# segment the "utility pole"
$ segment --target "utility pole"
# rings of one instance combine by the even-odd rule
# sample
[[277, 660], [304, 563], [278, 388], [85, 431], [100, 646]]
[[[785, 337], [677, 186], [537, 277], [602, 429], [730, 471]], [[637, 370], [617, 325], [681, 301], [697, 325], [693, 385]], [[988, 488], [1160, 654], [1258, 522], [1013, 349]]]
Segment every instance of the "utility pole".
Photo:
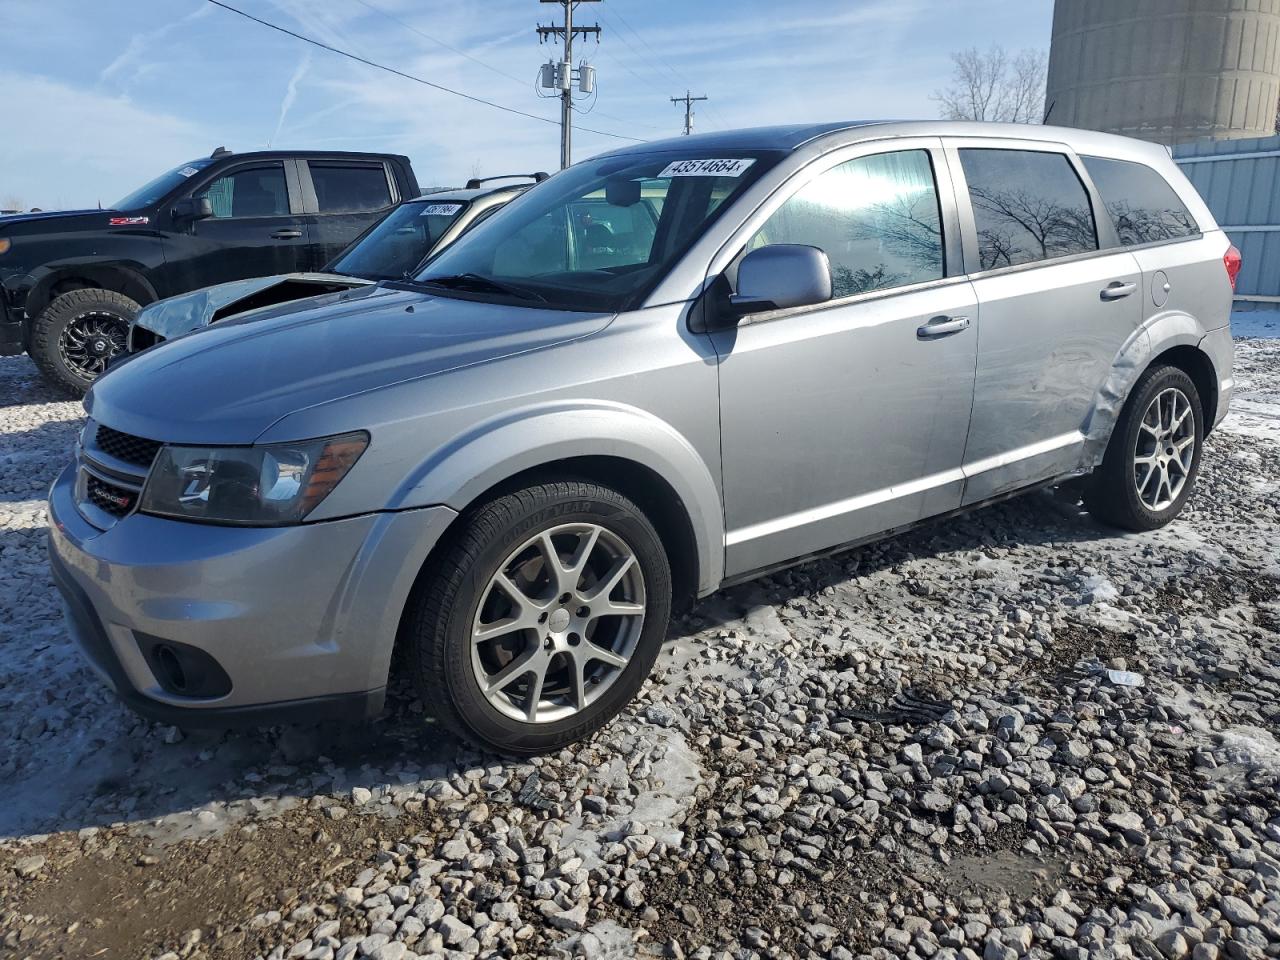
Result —
[[709, 99], [707, 96], [691, 96], [687, 89], [686, 96], [669, 98], [673, 104], [683, 103], [685, 107], [684, 135], [691, 135], [693, 127], [693, 120], [692, 103], [699, 101], [705, 101]]
[[[564, 7], [564, 25], [536, 26], [540, 42], [553, 38], [561, 39], [564, 44], [564, 53], [562, 61], [556, 65], [553, 73], [554, 85], [560, 91], [561, 105], [561, 169], [567, 168], [571, 164], [573, 92], [573, 71], [572, 46], [576, 35], [585, 40], [590, 34], [599, 37], [601, 30], [598, 23], [590, 27], [573, 25], [573, 12], [580, 3], [597, 2], [601, 0], [540, 0], [541, 3], [554, 3]], [[584, 69], [580, 82], [584, 93], [589, 93], [594, 76], [589, 80]], [[543, 86], [552, 86], [546, 82], [545, 72]]]

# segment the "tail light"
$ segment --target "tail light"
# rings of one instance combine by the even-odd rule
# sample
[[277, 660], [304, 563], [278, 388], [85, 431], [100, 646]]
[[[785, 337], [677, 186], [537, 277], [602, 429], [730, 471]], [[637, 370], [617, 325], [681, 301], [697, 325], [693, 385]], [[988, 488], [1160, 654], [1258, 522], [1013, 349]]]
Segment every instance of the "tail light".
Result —
[[1240, 251], [1232, 244], [1224, 255], [1224, 264], [1232, 290], [1235, 291], [1238, 277], [1242, 266], [1242, 257]]

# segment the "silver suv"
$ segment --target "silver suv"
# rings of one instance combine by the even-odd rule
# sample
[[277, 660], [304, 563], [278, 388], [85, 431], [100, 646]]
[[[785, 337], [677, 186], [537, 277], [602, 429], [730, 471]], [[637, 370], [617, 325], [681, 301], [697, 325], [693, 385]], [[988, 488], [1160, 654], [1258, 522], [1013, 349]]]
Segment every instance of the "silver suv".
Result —
[[404, 282], [383, 282], [322, 305], [220, 323], [150, 350], [99, 380], [84, 402], [89, 415], [75, 458], [50, 491], [51, 561], [78, 641], [121, 697], [144, 713], [188, 726], [375, 714], [382, 707], [394, 653], [444, 726], [496, 750], [523, 755], [557, 748], [600, 728], [634, 696], [654, 662], [674, 605], [779, 567], [1070, 477], [1084, 477], [1085, 503], [1103, 523], [1143, 531], [1172, 521], [1190, 495], [1205, 433], [1225, 415], [1232, 385], [1229, 309], [1239, 256], [1162, 148], [1111, 136], [1044, 127], [919, 122], [798, 126], [687, 137], [624, 149], [580, 163], [527, 191]]

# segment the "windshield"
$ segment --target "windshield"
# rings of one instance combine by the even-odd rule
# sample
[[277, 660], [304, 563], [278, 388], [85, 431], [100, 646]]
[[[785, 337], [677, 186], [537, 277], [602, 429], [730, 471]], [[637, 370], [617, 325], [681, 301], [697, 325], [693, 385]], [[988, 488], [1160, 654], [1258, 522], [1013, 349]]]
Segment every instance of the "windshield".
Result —
[[441, 200], [428, 202], [414, 201], [400, 205], [332, 261], [327, 271], [374, 280], [401, 280], [415, 270], [449, 227], [461, 216], [469, 203], [456, 200]]
[[151, 206], [201, 170], [208, 166], [214, 161], [210, 158], [204, 158], [187, 163], [164, 174], [131, 193], [113, 205], [112, 209], [123, 211], [135, 210]]
[[467, 296], [497, 297], [568, 310], [620, 310], [638, 304], [732, 200], [777, 160], [777, 155], [732, 151], [726, 156], [661, 153], [612, 157], [580, 163], [531, 189], [433, 259], [416, 279], [444, 292], [465, 291]]

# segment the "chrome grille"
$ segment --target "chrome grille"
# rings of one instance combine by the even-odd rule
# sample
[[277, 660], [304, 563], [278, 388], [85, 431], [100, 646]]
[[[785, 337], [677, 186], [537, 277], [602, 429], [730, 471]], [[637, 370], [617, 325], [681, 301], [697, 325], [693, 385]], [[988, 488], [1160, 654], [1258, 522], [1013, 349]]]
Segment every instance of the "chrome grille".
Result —
[[162, 444], [159, 442], [124, 433], [102, 425], [97, 425], [94, 441], [96, 447], [104, 453], [120, 461], [149, 470]]

